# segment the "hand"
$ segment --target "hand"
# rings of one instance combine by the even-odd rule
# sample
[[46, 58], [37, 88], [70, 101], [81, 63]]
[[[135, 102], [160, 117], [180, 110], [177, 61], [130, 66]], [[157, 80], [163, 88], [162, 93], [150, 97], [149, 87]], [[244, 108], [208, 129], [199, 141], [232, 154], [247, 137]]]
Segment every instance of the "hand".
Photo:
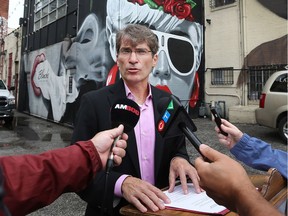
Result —
[[123, 124], [118, 126], [120, 127], [109, 130], [102, 131], [96, 134], [91, 140], [96, 148], [101, 159], [101, 162], [104, 169], [105, 169], [108, 157], [109, 157], [110, 153], [111, 146], [113, 143], [115, 138], [121, 135], [121, 139], [118, 140], [115, 147], [113, 147], [112, 151], [114, 155], [114, 161], [115, 165], [120, 165], [122, 161], [122, 158], [125, 156], [126, 152], [124, 149], [127, 147], [127, 143], [128, 135], [125, 133], [123, 133], [124, 128]]
[[222, 123], [221, 125], [221, 129], [225, 132], [228, 133], [228, 136], [225, 136], [221, 134], [219, 129], [216, 125], [215, 130], [218, 134], [218, 136], [217, 134], [220, 143], [224, 145], [228, 148], [230, 149], [233, 148], [236, 143], [240, 140], [243, 135], [243, 134], [236, 126], [232, 124], [228, 121], [224, 119], [221, 119]]
[[238, 201], [241, 202], [241, 198], [245, 200], [245, 196], [250, 196], [251, 192], [258, 192], [254, 186], [251, 182], [245, 170], [240, 164], [229, 157], [207, 146], [208, 145], [200, 144], [200, 150], [203, 155], [211, 161], [211, 163], [205, 161], [200, 157], [195, 160], [195, 166], [198, 173], [200, 177], [200, 186], [206, 191], [207, 195], [215, 200], [218, 204], [223, 205], [230, 209], [230, 210], [235, 211], [236, 207]]
[[180, 157], [177, 157], [173, 158], [170, 165], [169, 178], [169, 188], [168, 192], [173, 192], [175, 185], [176, 178], [180, 177], [180, 180], [181, 184], [184, 194], [188, 194], [187, 177], [185, 176], [189, 176], [193, 183], [196, 191], [196, 193], [200, 193], [201, 189], [199, 185], [199, 181], [200, 179], [196, 170], [186, 159]]
[[147, 182], [137, 178], [129, 176], [123, 181], [122, 188], [123, 196], [128, 202], [132, 204], [140, 211], [144, 213], [148, 210], [147, 208], [155, 212], [161, 209], [165, 209], [163, 202], [166, 203], [170, 203], [170, 200], [162, 191], [151, 184]]

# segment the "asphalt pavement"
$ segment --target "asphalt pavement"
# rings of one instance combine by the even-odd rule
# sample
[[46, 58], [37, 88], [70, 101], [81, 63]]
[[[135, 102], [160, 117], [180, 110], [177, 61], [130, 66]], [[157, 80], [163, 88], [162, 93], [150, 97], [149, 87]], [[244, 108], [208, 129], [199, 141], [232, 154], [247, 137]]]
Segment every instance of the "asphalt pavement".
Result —
[[[46, 120], [23, 113], [16, 112], [14, 121], [11, 125], [0, 124], [0, 156], [6, 155], [27, 154], [35, 154], [52, 149], [64, 147], [69, 145], [71, 135], [73, 130], [70, 126], [57, 124]], [[28, 215], [31, 216], [45, 216], [49, 215], [58, 216], [80, 216], [84, 215], [86, 203], [73, 193], [62, 194], [55, 202], [50, 205]], [[219, 143], [214, 129], [216, 124], [209, 118], [198, 118], [193, 120], [193, 121], [197, 127], [196, 135], [202, 143], [205, 143], [223, 153], [233, 157], [227, 149]], [[238, 128], [252, 136], [257, 137], [271, 144], [275, 148], [281, 149], [287, 152], [287, 144], [281, 140], [276, 130], [254, 124], [235, 124]], [[199, 155], [192, 145], [188, 141], [187, 148], [192, 162]], [[264, 172], [253, 169], [242, 164], [246, 170], [248, 174], [260, 174]]]

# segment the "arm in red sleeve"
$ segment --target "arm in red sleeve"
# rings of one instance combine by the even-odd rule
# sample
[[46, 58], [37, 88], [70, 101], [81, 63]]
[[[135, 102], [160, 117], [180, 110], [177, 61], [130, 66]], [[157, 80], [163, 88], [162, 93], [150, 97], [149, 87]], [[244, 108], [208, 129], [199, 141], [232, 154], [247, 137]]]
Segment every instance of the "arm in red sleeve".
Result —
[[68, 192], [76, 192], [84, 189], [95, 174], [102, 166], [99, 154], [91, 141], [87, 141], [85, 142], [79, 142], [75, 145], [59, 149], [48, 151], [41, 154], [35, 155], [6, 156], [0, 158], [0, 162], [4, 177], [4, 184], [5, 196], [4, 201], [12, 215], [25, 215], [51, 203], [63, 193]]

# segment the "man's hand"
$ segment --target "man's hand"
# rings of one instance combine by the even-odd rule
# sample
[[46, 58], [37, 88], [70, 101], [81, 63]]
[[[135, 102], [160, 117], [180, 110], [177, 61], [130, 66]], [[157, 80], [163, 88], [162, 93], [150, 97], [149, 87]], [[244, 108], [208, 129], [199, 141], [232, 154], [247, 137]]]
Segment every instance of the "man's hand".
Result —
[[123, 196], [127, 201], [135, 206], [138, 210], [142, 212], [146, 212], [149, 209], [155, 212], [156, 211], [160, 210], [165, 208], [164, 203], [170, 203], [170, 200], [162, 191], [151, 184], [147, 182], [137, 178], [129, 176], [124, 181], [122, 185], [122, 188]]
[[200, 157], [195, 160], [195, 166], [197, 170], [200, 177], [200, 186], [206, 191], [207, 195], [215, 200], [218, 204], [223, 205], [234, 211], [236, 210], [236, 199], [241, 197], [240, 195], [244, 193], [248, 195], [252, 192], [256, 192], [256, 189], [251, 182], [245, 170], [240, 164], [229, 157], [211, 148], [206, 145], [202, 144], [200, 148], [201, 153], [211, 161], [211, 163], [205, 161]]
[[210, 163], [205, 161], [200, 157], [196, 159], [195, 166], [200, 177], [200, 186], [205, 189], [208, 196], [215, 200], [216, 203], [226, 206], [230, 210], [238, 212], [239, 215], [252, 216], [268, 216], [273, 215], [277, 216], [283, 215], [257, 191], [244, 169], [240, 164], [229, 157], [211, 148], [206, 145], [202, 144], [200, 148], [201, 153], [207, 158], [209, 159]]
[[121, 136], [121, 139], [118, 140], [115, 147], [113, 147], [112, 151], [114, 155], [114, 161], [115, 165], [120, 165], [122, 161], [122, 158], [125, 156], [126, 152], [124, 149], [127, 147], [127, 143], [128, 135], [125, 133], [123, 133], [124, 128], [123, 124], [118, 126], [120, 127], [109, 130], [102, 131], [96, 134], [91, 140], [96, 148], [101, 159], [102, 164], [104, 169], [105, 169], [108, 157], [109, 157], [110, 153], [111, 146], [113, 143], [116, 137]]
[[199, 181], [200, 179], [196, 170], [188, 161], [183, 158], [179, 157], [174, 157], [176, 158], [173, 158], [170, 165], [169, 180], [169, 188], [168, 192], [173, 192], [175, 185], [176, 178], [180, 177], [180, 180], [184, 194], [187, 194], [188, 192], [187, 180], [187, 176], [191, 179], [194, 185], [196, 192], [196, 193], [200, 193], [201, 189], [199, 185]]

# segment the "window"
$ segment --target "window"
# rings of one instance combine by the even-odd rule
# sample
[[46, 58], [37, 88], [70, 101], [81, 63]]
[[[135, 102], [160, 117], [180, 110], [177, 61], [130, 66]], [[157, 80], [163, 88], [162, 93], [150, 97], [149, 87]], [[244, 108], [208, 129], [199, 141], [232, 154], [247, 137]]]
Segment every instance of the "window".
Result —
[[228, 5], [232, 4], [236, 2], [236, 0], [210, 0], [210, 6], [212, 9]]
[[211, 70], [211, 84], [214, 85], [232, 85], [234, 83], [233, 68], [231, 67], [227, 68], [216, 68]]
[[57, 1], [55, 0], [51, 2], [49, 6], [50, 7], [50, 11], [52, 11], [56, 9], [57, 7]]
[[0, 88], [1, 90], [5, 90], [6, 88], [6, 87], [3, 81], [1, 79], [0, 81]]
[[[249, 67], [248, 74], [248, 84], [247, 82], [248, 88], [248, 99], [251, 100], [259, 100], [263, 88], [266, 82], [271, 75], [275, 72], [280, 70], [284, 70], [286, 65], [265, 65], [263, 66], [253, 66]], [[282, 89], [283, 87], [284, 89], [285, 83], [287, 87], [287, 83], [283, 82], [284, 83], [280, 83]], [[280, 79], [282, 81], [286, 79]], [[275, 85], [277, 84], [276, 82]], [[272, 87], [275, 88], [277, 87]]]
[[67, 0], [36, 0], [35, 4], [34, 17], [34, 29], [35, 31], [43, 27], [60, 18], [66, 15], [67, 11]]
[[288, 74], [283, 74], [276, 78], [276, 79], [273, 83], [270, 89], [271, 92], [279, 92], [288, 93], [288, 88], [287, 83], [288, 85]]

